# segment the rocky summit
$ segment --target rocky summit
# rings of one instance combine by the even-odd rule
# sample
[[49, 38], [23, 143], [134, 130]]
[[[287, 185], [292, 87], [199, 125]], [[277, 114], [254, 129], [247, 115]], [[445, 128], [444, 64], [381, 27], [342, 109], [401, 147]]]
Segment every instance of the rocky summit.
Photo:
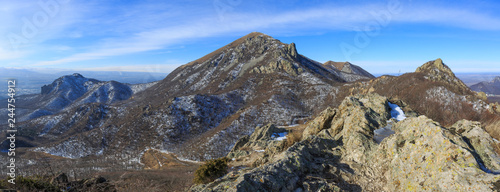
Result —
[[[447, 129], [425, 116], [409, 117], [394, 124], [392, 128], [396, 132], [386, 138], [378, 145], [374, 140], [374, 130], [385, 126], [391, 116], [388, 98], [375, 94], [348, 96], [337, 109], [327, 109], [307, 125], [303, 139], [282, 152], [271, 149], [273, 145], [260, 145], [267, 146], [263, 156], [268, 162], [252, 167], [242, 167], [227, 174], [211, 183], [193, 186], [189, 191], [496, 191], [500, 182], [497, 174], [500, 167], [498, 155], [495, 151], [496, 141], [483, 130], [479, 122], [462, 120]], [[257, 143], [268, 143], [270, 136], [257, 131], [249, 137], [260, 140], [241, 139], [236, 146], [251, 146]], [[230, 153], [228, 157], [233, 158], [235, 162], [246, 157]], [[265, 133], [282, 131], [278, 130], [271, 131], [274, 126], [270, 125], [265, 129]]]

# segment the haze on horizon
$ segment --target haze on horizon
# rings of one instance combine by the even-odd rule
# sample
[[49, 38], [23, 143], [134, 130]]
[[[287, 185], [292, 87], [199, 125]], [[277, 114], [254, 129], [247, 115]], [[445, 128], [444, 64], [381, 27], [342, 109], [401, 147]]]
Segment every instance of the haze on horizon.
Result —
[[287, 43], [295, 42], [299, 53], [317, 61], [349, 61], [374, 74], [390, 73], [394, 74], [413, 71], [427, 61], [441, 58], [455, 72], [500, 72], [500, 14], [500, 1], [422, 1], [400, 0], [378, 1], [307, 1], [280, 1], [271, 3], [266, 1], [221, 0], [207, 1], [171, 1], [167, 2], [145, 1], [123, 2], [119, 1], [41, 0], [29, 3], [12, 1], [3, 2], [0, 11], [0, 67], [46, 70], [117, 71], [161, 72], [166, 74], [181, 65], [201, 57], [253, 31], [259, 31]]

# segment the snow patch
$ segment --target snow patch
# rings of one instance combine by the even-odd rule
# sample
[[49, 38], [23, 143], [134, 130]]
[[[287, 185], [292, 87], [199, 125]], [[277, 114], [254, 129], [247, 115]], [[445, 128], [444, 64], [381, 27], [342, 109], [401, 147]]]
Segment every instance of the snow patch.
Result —
[[394, 118], [398, 121], [400, 121], [406, 119], [406, 117], [403, 111], [398, 105], [390, 103], [389, 101], [388, 103], [391, 109], [391, 117]]
[[288, 133], [289, 132], [283, 132], [281, 133], [275, 133], [270, 137], [273, 139], [277, 141], [281, 141], [285, 139], [286, 139], [286, 137]]
[[[384, 127], [374, 130], [374, 139], [377, 143], [381, 143], [383, 139], [384, 139], [395, 133], [396, 132], [392, 130], [393, 125], [393, 121], [389, 120], [388, 122], [387, 120], [387, 125]], [[388, 102], [389, 105], [391, 109], [391, 117], [397, 120], [397, 121], [401, 121], [405, 119], [406, 119], [406, 117], [403, 111], [398, 105]]]

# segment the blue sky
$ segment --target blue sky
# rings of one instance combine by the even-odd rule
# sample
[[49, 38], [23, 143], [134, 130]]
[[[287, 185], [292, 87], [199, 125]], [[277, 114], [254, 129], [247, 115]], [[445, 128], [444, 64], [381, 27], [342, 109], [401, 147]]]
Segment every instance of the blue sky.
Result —
[[413, 71], [426, 61], [441, 58], [456, 72], [500, 72], [500, 1], [427, 1], [405, 0], [371, 1], [322, 1], [318, 0], [304, 1], [293, 0], [283, 1], [205, 0], [170, 1], [150, 0], [137, 1], [59, 0], [46, 0], [28, 1], [0, 0], [0, 67], [26, 68], [44, 71], [69, 70], [169, 72], [179, 66], [211, 52], [253, 31], [263, 32], [285, 43], [296, 42], [299, 53], [318, 61], [350, 61], [375, 74], [407, 72]]

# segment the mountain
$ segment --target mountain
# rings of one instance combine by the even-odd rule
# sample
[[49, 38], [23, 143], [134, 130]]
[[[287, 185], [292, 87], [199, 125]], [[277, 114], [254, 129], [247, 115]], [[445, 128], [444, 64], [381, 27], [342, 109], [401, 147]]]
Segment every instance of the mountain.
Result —
[[487, 94], [500, 95], [500, 77], [496, 76], [493, 80], [489, 81], [484, 81], [470, 86], [471, 90], [479, 92], [483, 92]]
[[[134, 85], [124, 84], [114, 81], [105, 82], [94, 79], [85, 78], [81, 74], [75, 73], [76, 74], [63, 76], [57, 79], [50, 84], [42, 86], [40, 94], [21, 95], [16, 98], [17, 105], [16, 106], [16, 114], [18, 122], [30, 120], [43, 116], [55, 114], [64, 110], [72, 106], [76, 106], [87, 103], [98, 103], [109, 104], [128, 99], [134, 94], [143, 90], [155, 84], [155, 82], [147, 84], [138, 84]], [[6, 110], [5, 108], [0, 110]]]
[[[25, 129], [39, 127], [36, 132], [42, 132], [41, 127], [46, 127], [44, 138], [52, 138], [70, 133], [79, 133], [81, 129], [89, 130], [83, 134], [74, 135], [65, 140], [51, 140], [50, 145], [37, 148], [38, 150], [65, 157], [77, 158], [92, 154], [112, 155], [124, 150], [138, 155], [147, 147], [173, 152], [184, 158], [195, 160], [202, 160], [221, 156], [228, 152], [233, 144], [239, 137], [251, 134], [257, 125], [273, 122], [280, 124], [289, 124], [318, 112], [334, 98], [337, 88], [333, 85], [349, 81], [343, 78], [338, 71], [325, 69], [322, 64], [298, 54], [294, 44], [285, 44], [269, 36], [259, 33], [251, 33], [197, 60], [177, 68], [163, 80], [126, 101], [121, 105], [105, 106], [106, 116], [91, 123], [94, 128], [79, 128], [70, 120], [75, 119], [88, 119], [90, 114], [68, 112], [45, 118], [41, 118], [27, 123]], [[135, 138], [151, 138], [147, 140], [139, 140]]]
[[365, 70], [358, 66], [350, 63], [351, 62], [339, 62], [327, 61], [322, 65], [326, 68], [332, 70], [336, 70], [340, 71], [342, 76], [345, 78], [343, 79], [348, 79], [351, 81], [355, 81], [361, 79], [371, 79], [376, 77], [374, 76]]
[[425, 78], [427, 78], [431, 80], [431, 81], [440, 82], [444, 82], [451, 85], [452, 86], [458, 91], [462, 93], [466, 92], [470, 89], [458, 78], [457, 78], [450, 68], [446, 65], [443, 62], [440, 58], [437, 59], [433, 61], [430, 61], [421, 66], [417, 68], [415, 72], [418, 73], [422, 73], [426, 75]]
[[[0, 67], [0, 79], [5, 81], [8, 79], [16, 79], [17, 88], [16, 93], [17, 96], [29, 94], [35, 94], [40, 93], [40, 87], [50, 83], [55, 79], [54, 76], [63, 76], [69, 74], [76, 73], [73, 71], [63, 71], [51, 70], [39, 71], [42, 69], [17, 69]], [[151, 72], [131, 72], [109, 71], [79, 71], [78, 73], [86, 77], [100, 80], [101, 81], [115, 81], [127, 84], [142, 84], [149, 83], [163, 79], [166, 75], [165, 73]], [[0, 86], [0, 94], [7, 93], [7, 89]]]

